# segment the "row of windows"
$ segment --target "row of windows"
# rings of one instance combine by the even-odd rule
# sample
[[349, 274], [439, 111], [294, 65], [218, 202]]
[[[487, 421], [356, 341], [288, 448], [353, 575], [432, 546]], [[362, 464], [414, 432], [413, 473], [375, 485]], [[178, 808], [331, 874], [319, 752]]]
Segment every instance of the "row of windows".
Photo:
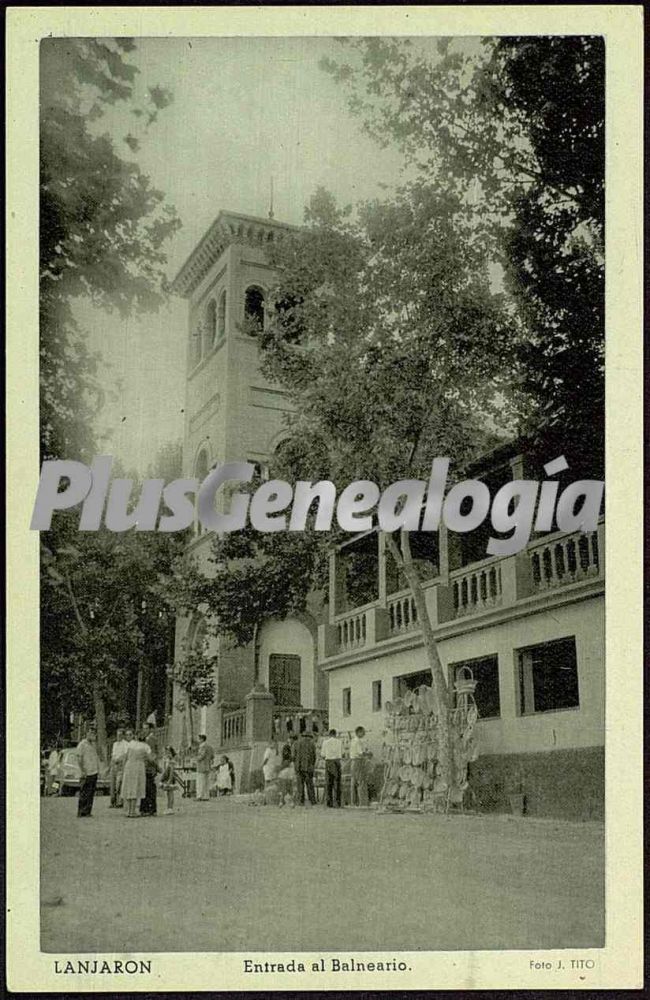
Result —
[[[569, 637], [517, 650], [517, 711], [520, 716], [580, 707], [575, 637]], [[493, 655], [450, 664], [448, 670], [452, 686], [462, 668], [469, 667], [477, 684], [474, 695], [480, 718], [499, 718], [501, 712], [498, 655]], [[393, 678], [393, 697], [400, 697], [408, 690], [415, 690], [422, 684], [431, 684], [430, 670]], [[375, 680], [371, 687], [372, 711], [377, 712], [382, 710], [382, 680]], [[342, 714], [349, 717], [352, 713], [352, 689], [348, 687], [342, 690]]]
[[[225, 289], [216, 297], [212, 297], [207, 303], [191, 337], [191, 347], [190, 368], [194, 367], [201, 359], [209, 354], [226, 337], [226, 319], [227, 293]], [[251, 285], [246, 289], [244, 297], [244, 315], [248, 331], [253, 333], [257, 329], [263, 329], [265, 321], [265, 291], [257, 285]]]

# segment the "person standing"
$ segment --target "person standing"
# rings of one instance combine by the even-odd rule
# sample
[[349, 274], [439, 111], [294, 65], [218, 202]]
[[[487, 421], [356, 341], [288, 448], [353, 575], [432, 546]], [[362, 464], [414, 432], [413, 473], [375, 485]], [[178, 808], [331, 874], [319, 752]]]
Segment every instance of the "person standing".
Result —
[[233, 781], [233, 777], [231, 771], [232, 764], [224, 754], [216, 770], [216, 785], [217, 791], [220, 796], [226, 795], [232, 793]]
[[236, 785], [236, 781], [235, 768], [233, 763], [228, 756], [224, 756], [229, 770], [231, 782], [230, 793], [228, 794], [233, 794], [235, 790]]
[[93, 729], [89, 729], [85, 738], [81, 740], [76, 749], [76, 754], [80, 772], [80, 782], [78, 808], [77, 818], [86, 818], [91, 816], [99, 769], [99, 760], [96, 747], [96, 734]]
[[136, 810], [139, 802], [146, 796], [146, 775], [145, 762], [150, 757], [151, 749], [144, 739], [140, 740], [135, 739], [132, 730], [127, 730], [126, 737], [128, 745], [122, 778], [121, 795], [127, 809], [126, 818], [136, 818], [137, 814]]
[[158, 746], [153, 724], [148, 724], [143, 734], [142, 738], [151, 751], [145, 762], [145, 795], [140, 804], [140, 815], [145, 816], [154, 816], [157, 812], [157, 799], [156, 776], [159, 769], [158, 764]]
[[316, 749], [311, 732], [304, 731], [294, 744], [294, 763], [296, 779], [296, 791], [298, 805], [305, 805], [305, 788], [310, 805], [315, 805], [314, 772], [316, 757]]
[[365, 740], [365, 728], [359, 725], [355, 730], [355, 737], [351, 740], [350, 747], [351, 773], [351, 804], [363, 807], [368, 807], [368, 764], [372, 755]]
[[58, 745], [51, 750], [46, 762], [44, 775], [45, 779], [44, 793], [46, 797], [54, 794], [54, 782], [58, 772], [59, 763], [60, 757]]
[[125, 760], [128, 747], [128, 743], [124, 737], [124, 732], [123, 728], [118, 728], [116, 732], [116, 737], [111, 749], [110, 772], [110, 808], [117, 808], [122, 806], [120, 789]]
[[262, 762], [262, 769], [265, 785], [267, 785], [274, 781], [280, 768], [280, 759], [275, 742], [272, 739], [265, 750]]
[[165, 815], [173, 815], [174, 811], [174, 796], [177, 780], [175, 770], [175, 759], [176, 755], [173, 747], [170, 746], [165, 749], [162, 764], [161, 787], [166, 793], [166, 806]]
[[199, 743], [196, 760], [196, 797], [197, 801], [209, 801], [209, 778], [214, 756], [214, 748], [207, 742], [207, 738], [203, 733], [198, 737]]
[[325, 762], [326, 807], [341, 808], [341, 774], [342, 742], [337, 736], [335, 729], [330, 729], [328, 737], [323, 740], [321, 748], [321, 755]]

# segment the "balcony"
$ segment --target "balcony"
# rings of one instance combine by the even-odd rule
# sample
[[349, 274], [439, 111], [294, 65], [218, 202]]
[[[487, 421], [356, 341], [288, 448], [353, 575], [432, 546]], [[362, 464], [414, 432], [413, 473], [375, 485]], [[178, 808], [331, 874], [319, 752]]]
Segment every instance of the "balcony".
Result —
[[[465, 626], [483, 619], [491, 623], [548, 605], [577, 599], [592, 592], [600, 592], [604, 586], [604, 522], [600, 522], [597, 532], [567, 534], [557, 532], [536, 538], [522, 551], [512, 556], [487, 558], [422, 583], [432, 626], [440, 634], [456, 634]], [[329, 624], [319, 626], [319, 659], [321, 664], [345, 662], [383, 653], [418, 641], [421, 631], [416, 605], [409, 589], [386, 595], [381, 573], [385, 561], [379, 557], [379, 600], [333, 616]], [[331, 595], [330, 602], [333, 608], [335, 595]], [[330, 579], [337, 580], [334, 570]]]

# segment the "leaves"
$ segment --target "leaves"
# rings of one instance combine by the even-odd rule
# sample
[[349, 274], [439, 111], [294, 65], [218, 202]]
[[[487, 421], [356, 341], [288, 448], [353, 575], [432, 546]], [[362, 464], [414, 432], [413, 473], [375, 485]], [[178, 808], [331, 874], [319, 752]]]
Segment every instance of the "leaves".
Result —
[[520, 385], [519, 428], [551, 453], [556, 446], [570, 457], [572, 468], [599, 475], [602, 465], [604, 397], [604, 39], [590, 36], [526, 37], [440, 40], [434, 54], [428, 45], [380, 38], [349, 40], [343, 62], [330, 61], [324, 68], [347, 89], [351, 110], [362, 118], [364, 127], [382, 146], [393, 140], [401, 147], [420, 188], [457, 203], [456, 219], [467, 241], [478, 240], [503, 270], [507, 290], [525, 336], [520, 338], [516, 362]]
[[[121, 101], [133, 101], [136, 67], [125, 58], [135, 47], [127, 40], [49, 39], [41, 43], [40, 209], [41, 440], [43, 457], [91, 458], [92, 450], [91, 418], [102, 393], [96, 379], [97, 361], [87, 350], [84, 333], [73, 320], [72, 303], [78, 297], [89, 297], [99, 307], [126, 315], [130, 311], [156, 309], [162, 303], [165, 259], [164, 245], [181, 223], [136, 163], [121, 159], [111, 140], [94, 126], [106, 105]], [[162, 87], [149, 89], [149, 98], [156, 114], [172, 98]], [[130, 135], [125, 139], [132, 152], [137, 151], [138, 139]]]

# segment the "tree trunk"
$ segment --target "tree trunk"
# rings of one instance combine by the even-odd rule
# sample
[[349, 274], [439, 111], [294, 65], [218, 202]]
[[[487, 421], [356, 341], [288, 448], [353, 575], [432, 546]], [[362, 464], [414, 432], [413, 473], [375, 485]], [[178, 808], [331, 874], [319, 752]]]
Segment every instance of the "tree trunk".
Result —
[[189, 734], [190, 746], [194, 746], [194, 735], [193, 716], [193, 712], [190, 694], [188, 692], [187, 697], [187, 705], [189, 724]]
[[97, 750], [100, 758], [106, 763], [107, 734], [106, 729], [106, 720], [104, 699], [99, 682], [95, 681], [93, 685], [93, 696], [97, 737]]
[[138, 667], [137, 680], [136, 705], [135, 721], [136, 733], [139, 734], [142, 724], [142, 710], [143, 668], [141, 662]]
[[408, 532], [401, 531], [401, 550], [391, 533], [385, 534], [390, 552], [407, 581], [415, 604], [422, 632], [423, 640], [428, 663], [431, 670], [435, 709], [439, 727], [440, 739], [440, 752], [439, 763], [442, 777], [450, 787], [452, 783], [452, 756], [450, 702], [448, 688], [437, 646], [421, 581], [412, 559]]

